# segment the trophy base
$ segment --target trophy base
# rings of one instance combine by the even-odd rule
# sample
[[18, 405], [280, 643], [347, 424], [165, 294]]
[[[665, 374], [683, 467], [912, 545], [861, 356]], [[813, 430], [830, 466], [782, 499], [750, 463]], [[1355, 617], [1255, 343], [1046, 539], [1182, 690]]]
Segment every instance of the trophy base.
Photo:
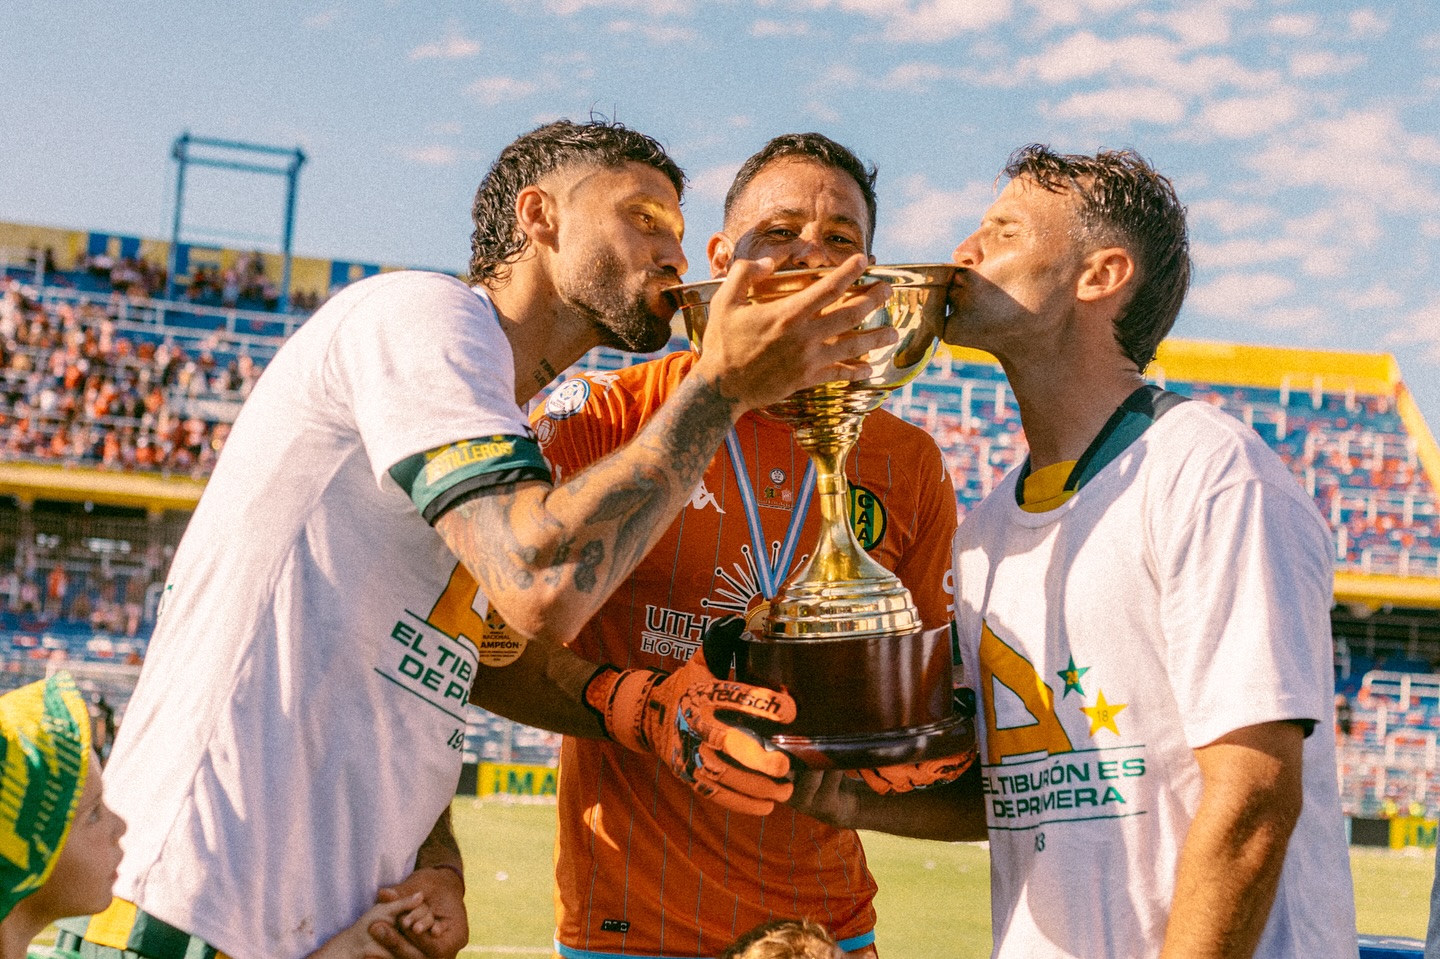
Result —
[[773, 732], [764, 738], [768, 744], [783, 750], [795, 761], [810, 769], [859, 769], [916, 762], [973, 751], [976, 745], [972, 717], [954, 715], [944, 720], [924, 726], [851, 736], [807, 736]]
[[759, 720], [743, 724], [811, 769], [852, 769], [913, 762], [971, 751], [976, 743], [972, 717], [955, 713], [948, 630], [892, 632], [804, 639], [748, 634], [737, 660], [737, 678], [753, 684], [787, 691], [796, 701], [797, 719], [785, 725]]

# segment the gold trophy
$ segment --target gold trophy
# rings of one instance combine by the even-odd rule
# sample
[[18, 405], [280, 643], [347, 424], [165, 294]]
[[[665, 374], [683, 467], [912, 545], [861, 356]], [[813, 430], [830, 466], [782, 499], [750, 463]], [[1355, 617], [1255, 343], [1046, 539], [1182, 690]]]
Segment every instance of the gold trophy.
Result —
[[[867, 768], [958, 754], [974, 749], [973, 720], [954, 711], [949, 630], [924, 631], [909, 593], [896, 576], [870, 558], [856, 540], [849, 521], [849, 490], [843, 467], [867, 416], [894, 391], [918, 375], [933, 355], [944, 322], [948, 289], [957, 269], [948, 265], [871, 266], [856, 284], [889, 283], [892, 291], [885, 305], [871, 313], [858, 328], [895, 327], [901, 335], [894, 346], [869, 354], [873, 375], [858, 381], [834, 381], [803, 390], [759, 412], [788, 424], [814, 464], [821, 517], [820, 537], [808, 560], [790, 577], [760, 618], [752, 617], [737, 664], [737, 679], [788, 692], [796, 701], [797, 717], [790, 725], [766, 724], [751, 727], [810, 768]], [[723, 281], [713, 280], [676, 287], [690, 340], [702, 350], [710, 299]], [[803, 289], [828, 270], [804, 270], [775, 273], [752, 287], [751, 301], [773, 301]]]

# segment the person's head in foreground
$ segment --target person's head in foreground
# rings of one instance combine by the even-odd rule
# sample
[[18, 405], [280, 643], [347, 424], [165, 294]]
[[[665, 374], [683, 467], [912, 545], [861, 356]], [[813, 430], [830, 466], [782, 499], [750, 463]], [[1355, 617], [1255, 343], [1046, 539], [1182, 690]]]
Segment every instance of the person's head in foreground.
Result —
[[825, 928], [809, 920], [777, 919], [761, 924], [740, 937], [725, 950], [719, 959], [839, 959], [844, 954]]
[[1032, 144], [1014, 151], [1002, 173], [1011, 180], [983, 217], [981, 227], [954, 250], [953, 262], [966, 269], [951, 300], [956, 310], [946, 329], [945, 341], [994, 349], [1000, 357], [1033, 341], [1033, 335], [1084, 310], [1099, 310], [1112, 322], [1114, 341], [1125, 361], [1142, 373], [1173, 325], [1189, 285], [1190, 263], [1185, 211], [1170, 181], [1132, 151], [1102, 151], [1094, 155], [1057, 154], [1044, 145]]
[[876, 209], [875, 185], [876, 170], [859, 159], [852, 151], [820, 133], [805, 133], [776, 136], [741, 166], [725, 198], [723, 231], [713, 235], [706, 246], [712, 277], [725, 276], [733, 259], [773, 258], [776, 270], [833, 267], [857, 253], [869, 253], [874, 232]]
[[524, 296], [532, 285], [539, 294], [549, 285], [567, 307], [593, 324], [604, 345], [634, 352], [653, 352], [666, 344], [676, 303], [662, 292], [678, 283], [687, 266], [681, 245], [684, 225], [680, 207], [686, 176], [656, 140], [620, 124], [598, 120], [582, 123], [558, 119], [521, 136], [503, 150], [479, 185], [471, 212], [474, 225], [468, 282], [495, 290], [511, 287], [510, 293]]
[[121, 856], [120, 839], [125, 830], [124, 822], [103, 803], [99, 758], [93, 753], [88, 709], [68, 674], [63, 672], [0, 696], [0, 959], [24, 956], [29, 941], [55, 919], [98, 912], [108, 907]]

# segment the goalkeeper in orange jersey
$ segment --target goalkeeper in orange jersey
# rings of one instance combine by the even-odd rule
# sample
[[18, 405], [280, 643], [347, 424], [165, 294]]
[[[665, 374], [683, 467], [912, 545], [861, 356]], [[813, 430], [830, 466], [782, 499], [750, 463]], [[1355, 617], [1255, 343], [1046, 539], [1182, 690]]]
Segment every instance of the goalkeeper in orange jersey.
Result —
[[[786, 425], [749, 413], [736, 422], [681, 515], [570, 646], [584, 658], [613, 665], [592, 678], [586, 697], [603, 714], [610, 741], [566, 737], [562, 749], [556, 855], [557, 952], [568, 959], [622, 955], [714, 957], [744, 931], [776, 917], [810, 917], [829, 928], [848, 957], [874, 957], [874, 885], [856, 832], [832, 828], [775, 802], [789, 797], [788, 781], [768, 792], [754, 772], [726, 763], [719, 767], [744, 794], [721, 795], [724, 805], [700, 800], [684, 780], [692, 770], [669, 768], [647, 748], [645, 689], [670, 672], [708, 676], [697, 653], [705, 633], [738, 635], [741, 620], [721, 622], [729, 614], [756, 620], [818, 530], [818, 507], [810, 509], [814, 475]], [[817, 133], [777, 137], [743, 165], [726, 199], [724, 228], [706, 246], [711, 273], [720, 277], [740, 262], [768, 256], [778, 269], [832, 267], [870, 249], [875, 220], [874, 173], [848, 149]], [[955, 493], [934, 441], [921, 430], [883, 411], [872, 414], [848, 463], [852, 525], [863, 548], [906, 583], [927, 627], [942, 627], [950, 620], [945, 582], [956, 519]], [[570, 477], [629, 440], [691, 373], [697, 355], [685, 351], [622, 370], [573, 378], [552, 396], [534, 423], [543, 450], [560, 477]], [[965, 763], [872, 773], [866, 778], [881, 789], [959, 775]], [[746, 709], [793, 716], [793, 704], [749, 687]], [[728, 660], [711, 646], [706, 656], [723, 681]], [[713, 756], [701, 755], [695, 775], [714, 774]], [[739, 755], [744, 733], [734, 732], [727, 753]]]

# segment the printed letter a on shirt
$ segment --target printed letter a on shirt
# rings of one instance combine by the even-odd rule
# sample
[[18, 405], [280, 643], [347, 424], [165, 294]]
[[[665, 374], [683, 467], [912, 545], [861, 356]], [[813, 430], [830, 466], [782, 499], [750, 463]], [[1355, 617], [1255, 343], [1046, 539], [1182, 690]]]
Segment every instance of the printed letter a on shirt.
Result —
[[[1073, 751], [1073, 745], [1053, 710], [1054, 691], [1042, 680], [1029, 661], [995, 635], [986, 624], [982, 624], [982, 636], [979, 651], [981, 690], [986, 728], [986, 763], [995, 765], [1010, 757], [1044, 752], [1053, 755]], [[1034, 722], [998, 728], [996, 708], [997, 683], [1019, 698]]]

